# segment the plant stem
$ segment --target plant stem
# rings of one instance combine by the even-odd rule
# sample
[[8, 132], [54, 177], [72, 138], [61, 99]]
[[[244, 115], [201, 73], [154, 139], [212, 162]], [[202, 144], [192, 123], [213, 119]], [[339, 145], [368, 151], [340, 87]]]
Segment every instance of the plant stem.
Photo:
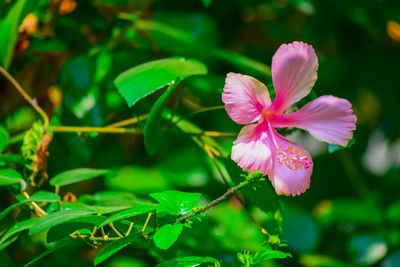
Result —
[[144, 115], [140, 115], [140, 116], [128, 119], [118, 122], [111, 124], [106, 126], [106, 128], [118, 128], [124, 126], [135, 124], [139, 121], [147, 119], [148, 115], [149, 114], [142, 114]]
[[[41, 208], [37, 203], [33, 202], [31, 202], [32, 207], [31, 207], [34, 211], [37, 216], [39, 217], [43, 217], [47, 215], [47, 213], [42, 209]], [[25, 191], [23, 191], [22, 193], [27, 199], [31, 199], [30, 198], [29, 194]]]
[[86, 132], [110, 133], [119, 134], [142, 134], [141, 130], [135, 129], [122, 128], [104, 127], [86, 127], [66, 126], [53, 126], [52, 129], [55, 132], [75, 132], [79, 133]]
[[247, 180], [246, 180], [237, 185], [237, 186], [229, 188], [224, 194], [211, 202], [204, 207], [200, 209], [195, 209], [190, 212], [186, 215], [179, 218], [174, 224], [183, 223], [187, 220], [200, 214], [217, 205], [223, 201], [230, 198], [230, 197], [243, 188], [251, 183], [253, 181]]
[[24, 98], [27, 102], [29, 102], [32, 107], [40, 114], [44, 121], [44, 127], [46, 128], [49, 124], [49, 120], [48, 116], [44, 110], [38, 105], [34, 102], [32, 98], [31, 98], [17, 81], [1, 66], [0, 67], [0, 72], [6, 77], [9, 82], [13, 84], [13, 85], [17, 90]]

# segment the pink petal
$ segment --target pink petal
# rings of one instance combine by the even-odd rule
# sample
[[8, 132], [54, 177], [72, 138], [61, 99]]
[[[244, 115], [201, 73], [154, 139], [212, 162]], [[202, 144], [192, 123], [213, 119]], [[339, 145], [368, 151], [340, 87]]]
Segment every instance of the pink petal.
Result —
[[232, 120], [239, 124], [249, 124], [255, 122], [261, 117], [261, 113], [264, 108], [268, 107], [271, 103], [268, 91], [264, 84], [252, 77], [244, 75], [232, 73], [228, 73], [225, 84], [224, 91], [222, 95], [222, 99], [225, 104], [225, 108]]
[[272, 166], [271, 154], [271, 150], [267, 138], [267, 134], [264, 125], [260, 124], [256, 125], [252, 124], [243, 127], [233, 145], [231, 158], [245, 171], [253, 172], [253, 171], [257, 170], [261, 171], [264, 175], [268, 174]]
[[357, 119], [353, 112], [350, 101], [332, 96], [322, 96], [305, 105], [305, 106], [296, 112], [288, 114], [281, 115], [274, 118], [272, 123], [274, 127], [298, 127], [309, 131], [315, 138], [328, 143], [346, 146], [348, 142], [353, 137], [353, 132], [356, 128], [356, 123]]
[[282, 112], [308, 94], [313, 86], [317, 78], [318, 61], [315, 53], [311, 45], [306, 44], [302, 42], [293, 42], [293, 43], [281, 45], [273, 57], [271, 66], [273, 83], [276, 93], [276, 97], [272, 105], [273, 110], [277, 112]]
[[278, 195], [298, 195], [305, 192], [308, 187], [309, 189], [310, 181], [310, 177], [312, 173], [313, 165], [311, 157], [308, 152], [299, 145], [288, 140], [274, 131], [273, 136], [275, 146], [272, 151], [273, 153], [273, 167], [269, 173], [269, 177]]

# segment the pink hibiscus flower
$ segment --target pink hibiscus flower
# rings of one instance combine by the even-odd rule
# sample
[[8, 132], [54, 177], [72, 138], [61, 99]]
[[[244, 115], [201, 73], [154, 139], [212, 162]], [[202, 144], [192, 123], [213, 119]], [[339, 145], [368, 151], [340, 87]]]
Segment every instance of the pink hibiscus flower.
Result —
[[293, 42], [292, 44], [282, 44], [273, 57], [271, 66], [272, 72], [272, 78], [276, 94], [274, 101], [272, 103], [267, 89], [264, 84], [252, 77], [240, 74], [228, 73], [222, 99], [225, 104], [225, 108], [232, 120], [239, 124], [250, 124], [243, 127], [232, 147], [232, 159], [245, 171], [251, 172], [257, 170], [268, 176], [278, 194], [291, 195], [295, 196], [304, 192], [309, 187], [313, 166], [312, 158], [307, 151], [299, 145], [278, 134], [275, 128], [288, 127], [296, 127], [309, 131], [312, 136], [324, 142], [345, 146], [352, 137], [355, 129], [356, 119], [349, 101], [332, 96], [322, 96], [310, 102], [296, 112], [290, 113], [284, 113], [291, 105], [297, 102], [309, 93], [317, 78], [318, 59], [311, 45], [300, 42]]

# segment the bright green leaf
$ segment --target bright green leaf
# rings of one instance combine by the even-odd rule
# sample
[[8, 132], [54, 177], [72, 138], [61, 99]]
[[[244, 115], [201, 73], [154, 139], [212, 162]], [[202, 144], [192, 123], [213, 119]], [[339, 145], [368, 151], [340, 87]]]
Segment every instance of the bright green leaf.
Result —
[[35, 6], [37, 2], [36, 0], [18, 0], [7, 13], [6, 17], [0, 22], [0, 63], [7, 69], [11, 62], [12, 57], [14, 53], [14, 48], [17, 42], [19, 33], [18, 30], [20, 24], [24, 18]]
[[155, 245], [159, 248], [163, 250], [165, 250], [172, 246], [178, 238], [181, 233], [183, 229], [183, 225], [181, 224], [176, 224], [172, 225], [169, 224], [162, 226], [155, 234], [153, 238]]
[[190, 256], [188, 257], [174, 258], [156, 265], [156, 267], [193, 267], [201, 265], [203, 263], [215, 263], [218, 261], [217, 260], [211, 257], [204, 257]]
[[177, 79], [174, 83], [170, 85], [166, 91], [156, 102], [151, 110], [148, 118], [145, 125], [144, 132], [144, 141], [145, 147], [147, 151], [150, 155], [154, 155], [163, 149], [167, 141], [165, 137], [165, 131], [163, 130], [162, 119], [162, 114], [167, 104], [170, 97], [174, 90], [179, 84], [181, 80]]
[[55, 176], [50, 180], [50, 184], [54, 186], [63, 186], [79, 182], [86, 180], [106, 174], [110, 170], [99, 169], [79, 168], [81, 169], [76, 169], [67, 171], [59, 174]]
[[168, 58], [159, 60], [148, 62], [132, 68], [124, 72], [117, 77], [114, 82], [115, 85], [127, 102], [129, 106], [133, 106], [136, 102], [157, 90], [169, 84], [179, 78], [183, 79], [193, 75], [207, 74], [207, 69], [205, 65], [198, 61], [192, 59], [176, 58]]
[[276, 250], [269, 250], [265, 249], [267, 250], [262, 250], [257, 252], [253, 257], [253, 264], [260, 264], [265, 261], [272, 259], [283, 259], [289, 257], [291, 257], [291, 254]]
[[93, 210], [83, 209], [72, 209], [70, 210], [58, 211], [48, 215], [42, 218], [30, 229], [29, 234], [31, 235], [39, 232], [51, 227], [65, 223], [73, 219], [81, 217], [87, 215], [95, 214], [97, 212]]
[[102, 248], [96, 256], [95, 260], [94, 261], [94, 265], [98, 265], [99, 264], [120, 250], [133, 242], [137, 239], [136, 235], [131, 234], [124, 238], [113, 241]]
[[168, 190], [161, 193], [154, 193], [149, 195], [160, 203], [160, 210], [169, 214], [174, 215], [185, 214], [189, 212], [198, 205], [198, 202], [201, 196], [201, 193], [190, 193], [172, 190]]
[[4, 168], [6, 169], [0, 169], [0, 186], [6, 186], [18, 183], [22, 180], [22, 175], [16, 171], [12, 169]]
[[148, 213], [154, 210], [155, 210], [156, 206], [152, 204], [148, 204], [141, 206], [137, 207], [117, 213], [111, 216], [102, 222], [99, 226], [100, 227], [104, 226], [112, 222], [114, 222], [118, 221], [132, 217], [146, 213]]

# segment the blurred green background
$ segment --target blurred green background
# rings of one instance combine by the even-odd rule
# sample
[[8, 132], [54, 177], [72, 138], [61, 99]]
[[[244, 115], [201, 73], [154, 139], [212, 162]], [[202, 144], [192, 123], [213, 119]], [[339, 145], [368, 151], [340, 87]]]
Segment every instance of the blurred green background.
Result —
[[[313, 155], [314, 167], [310, 188], [298, 197], [280, 197], [284, 211], [284, 224], [282, 238], [289, 245], [285, 250], [293, 254], [293, 258], [267, 262], [262, 266], [400, 266], [400, 106], [400, 2], [379, 0], [325, 1], [293, 0], [252, 1], [226, 0], [153, 1], [149, 0], [40, 0], [31, 2], [20, 22], [19, 33], [9, 71], [38, 102], [52, 118], [52, 125], [90, 126], [99, 127], [148, 112], [160, 93], [151, 94], [130, 109], [113, 84], [115, 77], [127, 69], [151, 60], [175, 56], [197, 59], [208, 67], [208, 75], [189, 78], [170, 101], [168, 107], [184, 117], [199, 109], [222, 105], [221, 94], [227, 72], [237, 72], [253, 76], [272, 88], [269, 66], [274, 53], [283, 42], [302, 41], [313, 45], [319, 60], [318, 79], [312, 92], [303, 102], [326, 94], [348, 99], [352, 104], [358, 120], [354, 146], [330, 153], [327, 144], [320, 143], [304, 132], [295, 132], [290, 137], [303, 145]], [[129, 135], [56, 133], [51, 144], [47, 170], [50, 177], [68, 169], [84, 167], [112, 169], [116, 174], [63, 188], [60, 195], [71, 192], [79, 198], [95, 199], [105, 191], [125, 192], [123, 199], [144, 198], [150, 193], [171, 189], [203, 193], [201, 203], [205, 204], [225, 192], [226, 188], [209, 158], [189, 137], [175, 133], [166, 134], [168, 145], [162, 153], [151, 157], [145, 151], [142, 136]], [[223, 266], [241, 266], [235, 254], [245, 250], [258, 251], [266, 241], [236, 199], [232, 199], [208, 212], [201, 223], [195, 223], [190, 231], [185, 231], [177, 243], [162, 256], [167, 259], [177, 256], [211, 256], [220, 260]], [[28, 129], [39, 117], [4, 78], [0, 76], [0, 123], [12, 137]], [[0, 266], [20, 266], [45, 250], [44, 237], [24, 235], [0, 253]], [[41, 266], [90, 266], [98, 250], [83, 244], [61, 250], [39, 261]], [[221, 108], [191, 116], [189, 120], [205, 130], [238, 133], [240, 129]], [[145, 250], [131, 248], [121, 251], [101, 266], [155, 266], [158, 258]], [[1, 210], [13, 203], [14, 199], [9, 190], [1, 190]], [[5, 18], [16, 1], [0, 1], [0, 18]], [[218, 143], [228, 155], [234, 138], [218, 138]], [[250, 207], [251, 212], [258, 221], [269, 220], [258, 208]], [[19, 144], [7, 148], [3, 153], [19, 153]], [[8, 36], [3, 26], [0, 30], [0, 39]], [[228, 158], [227, 169], [234, 165]], [[239, 173], [237, 168], [230, 173]]]

